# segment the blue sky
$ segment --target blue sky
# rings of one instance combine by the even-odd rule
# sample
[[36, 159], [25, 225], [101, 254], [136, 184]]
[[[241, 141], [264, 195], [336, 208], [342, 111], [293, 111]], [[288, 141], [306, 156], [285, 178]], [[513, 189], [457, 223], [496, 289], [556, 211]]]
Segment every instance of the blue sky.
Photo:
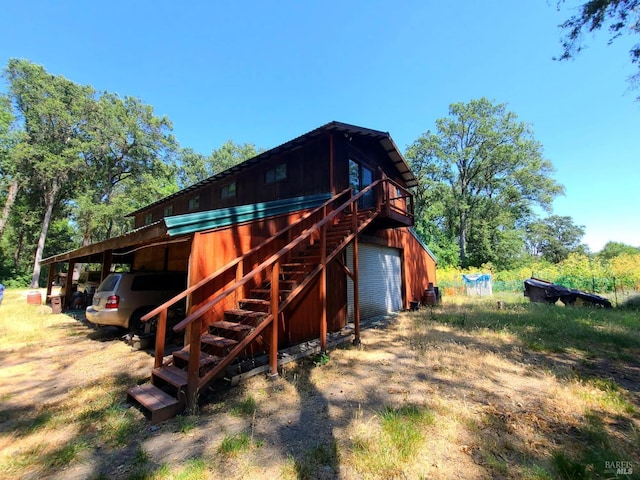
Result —
[[586, 226], [585, 242], [596, 252], [609, 240], [640, 246], [640, 103], [634, 100], [640, 91], [629, 91], [626, 79], [635, 72], [627, 56], [631, 40], [624, 37], [608, 47], [606, 32], [584, 38], [589, 48], [571, 62], [552, 61], [560, 52], [558, 25], [572, 12], [571, 1], [558, 13], [555, 0], [419, 1], [337, 0], [277, 1], [112, 1], [108, 2], [5, 0], [0, 18], [0, 66], [13, 57], [26, 58], [45, 67], [50, 72], [99, 89], [138, 97], [174, 122], [174, 132], [181, 145], [206, 154], [228, 140], [270, 148], [333, 120], [390, 132], [401, 152], [424, 132], [434, 129], [435, 119], [447, 116], [449, 104], [484, 97], [505, 104], [531, 126], [556, 170], [555, 178], [566, 187], [566, 195], [554, 202], [554, 214], [571, 216], [576, 224]]

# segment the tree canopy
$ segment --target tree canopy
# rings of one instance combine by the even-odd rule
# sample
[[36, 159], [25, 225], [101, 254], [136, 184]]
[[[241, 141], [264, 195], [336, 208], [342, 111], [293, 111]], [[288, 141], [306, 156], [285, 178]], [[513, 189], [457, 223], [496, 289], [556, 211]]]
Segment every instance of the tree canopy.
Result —
[[43, 257], [120, 235], [131, 229], [131, 220], [127, 214], [191, 184], [220, 172], [259, 153], [253, 144], [235, 144], [230, 140], [207, 156], [179, 146], [172, 134], [172, 123], [167, 117], [155, 115], [153, 108], [134, 97], [95, 91], [91, 86], [77, 84], [61, 76], [48, 73], [44, 67], [22, 59], [11, 59], [3, 73], [8, 85], [8, 95], [0, 97], [0, 256], [0, 274], [25, 280], [35, 287], [40, 281], [40, 262]]
[[552, 263], [558, 263], [568, 258], [569, 254], [574, 253], [584, 253], [585, 247], [580, 243], [585, 232], [584, 226], [575, 225], [570, 216], [564, 216], [552, 215], [544, 219], [533, 221], [526, 225], [525, 230], [525, 239], [530, 252], [535, 257], [540, 257]]
[[83, 121], [88, 113], [90, 101], [94, 90], [90, 87], [78, 85], [62, 77], [50, 75], [41, 66], [33, 64], [25, 60], [11, 59], [5, 72], [10, 84], [10, 93], [24, 127], [25, 135], [15, 148], [20, 171], [25, 172], [28, 179], [27, 192], [43, 203], [43, 215], [41, 221], [41, 228], [34, 259], [31, 286], [37, 288], [40, 272], [40, 264], [48, 230], [54, 211], [54, 207], [65, 199], [77, 185], [83, 165], [80, 153], [83, 147]]
[[183, 149], [180, 153], [180, 163], [179, 180], [180, 184], [183, 188], [189, 186], [230, 168], [261, 153], [262, 149], [257, 148], [251, 143], [237, 144], [231, 140], [227, 140], [220, 148], [214, 149], [208, 157], [198, 153], [189, 148]]
[[597, 254], [601, 259], [606, 260], [611, 260], [619, 256], [626, 255], [640, 255], [640, 247], [635, 247], [624, 243], [611, 241], [606, 243], [601, 251]]
[[435, 250], [451, 254], [453, 243], [457, 246], [457, 263], [463, 267], [485, 263], [503, 264], [518, 256], [523, 250], [522, 233], [517, 230], [533, 217], [533, 210], [536, 205], [549, 211], [552, 200], [564, 190], [551, 176], [554, 171], [552, 164], [543, 158], [541, 145], [535, 139], [530, 126], [522, 121], [503, 104], [496, 104], [484, 98], [466, 103], [453, 103], [449, 109], [449, 116], [436, 120], [436, 132], [427, 131], [407, 149], [406, 156], [419, 180], [416, 198], [416, 219], [418, 231]]
[[[573, 15], [559, 26], [565, 32], [561, 41], [563, 50], [559, 59], [564, 60], [572, 58], [584, 49], [584, 33], [595, 32], [606, 26], [610, 33], [609, 44], [626, 33], [632, 36], [640, 34], [640, 0], [590, 0], [580, 5], [578, 13]], [[640, 81], [640, 42], [631, 47], [629, 52], [632, 63], [638, 66], [639, 71], [631, 77], [632, 84], [637, 86]], [[559, 9], [566, 0], [559, 0], [557, 5]]]

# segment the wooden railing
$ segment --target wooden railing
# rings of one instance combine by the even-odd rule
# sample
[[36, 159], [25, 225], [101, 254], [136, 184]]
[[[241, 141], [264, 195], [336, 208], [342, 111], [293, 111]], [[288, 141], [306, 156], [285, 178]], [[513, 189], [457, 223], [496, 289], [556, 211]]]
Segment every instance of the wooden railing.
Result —
[[[413, 199], [409, 192], [391, 179], [385, 178], [374, 182], [353, 197], [350, 189], [343, 191], [280, 232], [150, 312], [141, 319], [146, 322], [158, 315], [156, 339], [155, 368], [160, 367], [163, 363], [168, 309], [177, 302], [211, 284], [217, 279], [235, 268], [235, 281], [193, 309], [173, 330], [177, 332], [189, 327], [189, 359], [187, 379], [187, 404], [192, 407], [195, 403], [198, 390], [207, 384], [221, 372], [267, 327], [272, 326], [269, 347], [270, 366], [273, 373], [277, 372], [278, 328], [274, 321], [291, 301], [308, 287], [318, 274], [322, 275], [320, 290], [326, 299], [326, 267], [354, 238], [367, 225], [358, 223], [358, 200], [373, 190], [377, 199], [375, 213], [369, 218], [370, 222], [378, 213], [396, 211], [413, 218]], [[199, 377], [200, 342], [203, 329], [203, 317], [232, 294], [257, 278], [270, 278], [271, 289], [269, 313], [257, 327], [231, 350], [218, 364], [203, 377]], [[307, 244], [312, 245], [316, 242], [320, 243], [320, 262], [286, 298], [281, 301], [279, 289], [279, 281], [281, 266], [290, 256]], [[353, 215], [351, 232], [332, 251], [326, 254], [327, 229], [347, 212]], [[245, 261], [250, 255], [259, 255], [261, 251], [267, 258], [247, 273], [243, 272]], [[324, 307], [320, 330], [321, 349], [326, 349], [326, 335], [327, 331], [326, 312]], [[274, 247], [283, 243], [286, 238], [286, 244], [272, 253]], [[394, 195], [389, 195], [390, 189], [395, 190]]]
[[386, 181], [386, 188], [383, 189], [383, 196], [381, 201], [384, 206], [382, 213], [389, 218], [392, 212], [409, 219], [412, 225], [414, 221], [414, 201], [413, 196], [406, 188], [394, 181], [387, 178]]
[[[217, 279], [235, 269], [236, 279], [241, 280], [245, 276], [243, 270], [247, 258], [265, 251], [271, 248], [276, 252], [277, 248], [273, 249], [273, 245], [278, 243], [285, 244], [301, 232], [321, 219], [322, 212], [331, 204], [351, 196], [351, 189], [347, 189], [328, 200], [322, 205], [309, 212], [296, 221], [227, 264], [154, 309], [141, 318], [144, 323], [158, 316], [156, 334], [155, 367], [161, 366], [164, 355], [164, 345], [166, 334], [167, 311], [175, 304], [189, 296], [202, 291]], [[246, 280], [237, 286], [245, 285]], [[178, 331], [177, 326], [173, 329]]]

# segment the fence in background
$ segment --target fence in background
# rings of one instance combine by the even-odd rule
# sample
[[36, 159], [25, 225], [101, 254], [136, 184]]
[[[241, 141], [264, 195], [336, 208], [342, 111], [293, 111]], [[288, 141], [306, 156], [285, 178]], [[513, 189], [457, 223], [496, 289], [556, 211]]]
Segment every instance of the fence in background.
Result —
[[[554, 279], [541, 278], [565, 287], [580, 290], [589, 293], [596, 293], [596, 294], [633, 291], [634, 287], [625, 286], [622, 282], [618, 281], [614, 278], [576, 277], [565, 276]], [[493, 280], [492, 284], [493, 292], [522, 292], [524, 289], [524, 279], [508, 281]], [[438, 286], [443, 293], [465, 295], [465, 284], [462, 279], [459, 281], [442, 281], [438, 282]]]

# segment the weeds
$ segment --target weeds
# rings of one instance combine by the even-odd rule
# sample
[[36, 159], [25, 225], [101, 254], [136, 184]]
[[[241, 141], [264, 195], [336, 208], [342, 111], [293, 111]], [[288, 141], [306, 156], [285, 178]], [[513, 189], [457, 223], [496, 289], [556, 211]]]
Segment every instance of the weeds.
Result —
[[64, 467], [76, 460], [81, 452], [88, 449], [88, 445], [84, 441], [77, 440], [65, 445], [61, 448], [46, 455], [44, 462], [46, 466], [57, 468]]
[[231, 410], [231, 414], [237, 417], [246, 416], [252, 416], [256, 412], [257, 406], [256, 401], [252, 395], [248, 395], [245, 399], [234, 404]]
[[234, 435], [225, 436], [218, 449], [218, 454], [219, 453], [225, 456], [236, 456], [245, 451], [249, 450], [251, 447], [251, 440], [250, 435], [245, 432], [242, 432]]
[[355, 462], [361, 470], [378, 478], [394, 477], [404, 470], [405, 466], [417, 453], [425, 440], [426, 428], [434, 423], [434, 416], [432, 412], [423, 407], [415, 405], [406, 405], [399, 407], [385, 406], [377, 415], [380, 422], [380, 430], [374, 429], [363, 430], [353, 437], [351, 449], [355, 457]]
[[328, 444], [319, 444], [307, 450], [299, 461], [293, 458], [295, 477], [300, 480], [313, 480], [317, 478], [321, 478], [330, 474], [334, 474], [338, 463], [338, 454], [336, 442], [333, 441]]
[[327, 352], [321, 352], [313, 357], [313, 362], [316, 367], [318, 367], [323, 366], [328, 364], [330, 360], [330, 358]]
[[197, 423], [197, 418], [192, 415], [180, 415], [177, 417], [178, 431], [183, 434], [187, 434], [192, 431], [196, 427]]

